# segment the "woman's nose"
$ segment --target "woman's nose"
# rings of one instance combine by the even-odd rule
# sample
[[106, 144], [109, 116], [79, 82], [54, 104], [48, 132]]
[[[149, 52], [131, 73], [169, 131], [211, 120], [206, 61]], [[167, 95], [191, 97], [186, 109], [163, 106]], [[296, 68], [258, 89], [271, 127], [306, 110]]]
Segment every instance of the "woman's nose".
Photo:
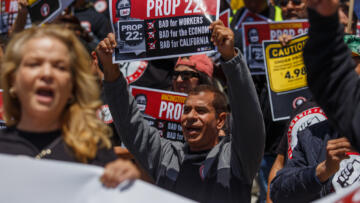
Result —
[[46, 82], [52, 82], [53, 76], [53, 69], [51, 65], [47, 63], [44, 63], [41, 68], [41, 79], [45, 81]]

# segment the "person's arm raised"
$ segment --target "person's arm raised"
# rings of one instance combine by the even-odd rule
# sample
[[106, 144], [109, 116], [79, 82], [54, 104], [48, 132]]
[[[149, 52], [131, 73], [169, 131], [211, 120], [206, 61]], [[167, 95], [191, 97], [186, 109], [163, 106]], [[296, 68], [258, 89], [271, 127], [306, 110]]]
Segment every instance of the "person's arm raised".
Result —
[[113, 82], [119, 78], [121, 74], [117, 64], [113, 64], [112, 61], [112, 54], [116, 45], [115, 35], [113, 33], [109, 33], [107, 37], [98, 44], [96, 48], [96, 52], [98, 53], [99, 59], [103, 65], [104, 67], [104, 80], [108, 82]]
[[221, 65], [227, 80], [229, 99], [233, 121], [230, 125], [232, 130], [231, 161], [232, 167], [241, 169], [241, 175], [238, 170], [234, 170], [234, 174], [239, 177], [243, 178], [246, 183], [251, 184], [254, 177], [259, 168], [264, 149], [265, 137], [265, 132], [263, 118], [258, 99], [252, 79], [245, 60], [239, 49], [234, 49], [234, 34], [230, 28], [225, 27], [221, 21], [214, 21], [209, 28], [213, 30], [212, 36], [212, 40], [221, 54], [223, 60]]
[[28, 1], [26, 0], [18, 0], [18, 11], [17, 16], [14, 23], [11, 28], [10, 31], [10, 35], [13, 35], [24, 30], [26, 24], [28, 12], [27, 5], [28, 7]]
[[309, 38], [305, 46], [304, 53], [304, 60], [307, 72], [307, 77], [308, 85], [316, 101], [326, 113], [330, 122], [339, 133], [347, 137], [352, 144], [359, 150], [360, 148], [360, 129], [358, 125], [360, 118], [360, 93], [359, 88], [360, 82], [358, 74], [355, 71], [356, 64], [352, 58], [350, 50], [344, 42], [344, 29], [339, 22], [339, 18], [336, 12], [338, 5], [338, 1], [334, 0], [308, 0], [309, 4], [308, 12], [310, 25], [309, 33]]
[[225, 27], [221, 20], [217, 20], [210, 25], [210, 30], [211, 28], [212, 32], [211, 40], [218, 49], [222, 57], [225, 61], [231, 60], [233, 58], [237, 55], [236, 51], [234, 47], [234, 34], [230, 28]]
[[134, 98], [127, 89], [127, 84], [126, 80], [120, 71], [118, 65], [112, 63], [112, 56], [113, 50], [116, 46], [114, 34], [110, 33], [107, 38], [106, 38], [99, 43], [96, 49], [100, 60], [104, 68], [104, 82], [103, 84], [106, 102], [109, 106], [110, 111], [114, 121], [114, 124], [121, 139], [127, 148], [147, 171], [155, 180], [159, 171], [158, 168], [162, 159], [161, 152], [165, 145], [170, 143], [170, 141], [160, 138], [159, 132], [156, 128], [149, 126], [148, 122], [143, 117], [137, 106], [137, 104]]

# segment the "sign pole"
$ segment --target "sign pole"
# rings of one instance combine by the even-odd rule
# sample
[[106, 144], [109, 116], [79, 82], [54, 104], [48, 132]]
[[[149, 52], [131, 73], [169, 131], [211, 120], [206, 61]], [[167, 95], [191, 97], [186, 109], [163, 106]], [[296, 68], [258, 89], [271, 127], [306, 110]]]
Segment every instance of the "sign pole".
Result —
[[353, 19], [354, 4], [354, 0], [350, 0], [350, 1], [348, 16], [349, 21], [348, 22], [346, 32], [348, 33], [352, 33], [352, 29], [351, 27]]

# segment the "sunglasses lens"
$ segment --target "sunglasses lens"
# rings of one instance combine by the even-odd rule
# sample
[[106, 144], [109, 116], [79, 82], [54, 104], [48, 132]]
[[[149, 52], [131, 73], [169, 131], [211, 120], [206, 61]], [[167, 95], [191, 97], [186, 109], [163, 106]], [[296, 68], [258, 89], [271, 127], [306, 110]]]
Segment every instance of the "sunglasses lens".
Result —
[[173, 80], [176, 80], [180, 74], [181, 79], [185, 81], [186, 80], [188, 80], [193, 77], [199, 77], [198, 73], [190, 71], [175, 71], [173, 74]]
[[192, 77], [191, 72], [185, 71], [183, 71], [181, 75], [182, 79], [184, 80], [188, 80]]

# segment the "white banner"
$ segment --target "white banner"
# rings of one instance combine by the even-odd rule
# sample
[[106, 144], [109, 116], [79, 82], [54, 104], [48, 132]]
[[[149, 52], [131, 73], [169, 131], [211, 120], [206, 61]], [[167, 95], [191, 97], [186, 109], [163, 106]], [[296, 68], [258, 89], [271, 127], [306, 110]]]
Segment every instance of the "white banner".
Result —
[[314, 203], [356, 203], [360, 202], [360, 183], [358, 182], [357, 182], [352, 185], [338, 192], [331, 194], [313, 202]]
[[65, 162], [49, 160], [36, 160], [32, 158], [21, 156], [0, 155], [0, 201], [8, 203], [24, 203], [28, 202], [45, 203], [87, 203], [138, 202], [170, 202], [174, 203], [191, 202], [190, 200], [139, 180], [125, 183], [114, 189], [109, 189], [103, 186], [99, 179], [103, 172], [103, 168], [89, 165]]

